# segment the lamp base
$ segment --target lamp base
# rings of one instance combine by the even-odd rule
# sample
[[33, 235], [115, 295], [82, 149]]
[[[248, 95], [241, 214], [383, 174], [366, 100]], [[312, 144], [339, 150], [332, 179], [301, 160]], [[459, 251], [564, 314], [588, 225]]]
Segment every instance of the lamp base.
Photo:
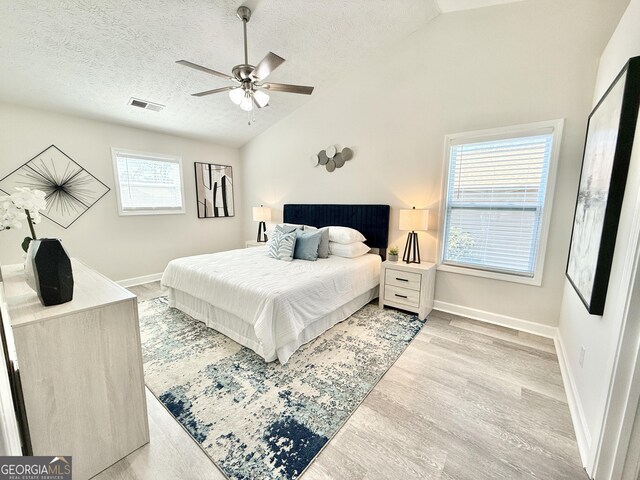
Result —
[[266, 225], [264, 221], [260, 221], [259, 224], [258, 232], [257, 237], [257, 242], [263, 243], [267, 241], [266, 229]]
[[407, 263], [421, 263], [419, 247], [418, 239], [418, 235], [415, 231], [411, 231], [408, 235], [407, 241], [405, 247], [403, 257], [403, 261]]

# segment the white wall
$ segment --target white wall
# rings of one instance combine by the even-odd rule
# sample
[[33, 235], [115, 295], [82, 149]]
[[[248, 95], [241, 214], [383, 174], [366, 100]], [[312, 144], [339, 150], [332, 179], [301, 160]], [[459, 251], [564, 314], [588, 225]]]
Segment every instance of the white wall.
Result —
[[[452, 133], [560, 118], [566, 118], [543, 283], [541, 288], [444, 272], [437, 274], [436, 300], [553, 326], [557, 321], [585, 128], [599, 56], [621, 13], [624, 1], [608, 2], [589, 0], [537, 0], [442, 15], [369, 64], [359, 66], [344, 80], [243, 147], [242, 152], [245, 174], [244, 205], [265, 204], [281, 211], [283, 203], [387, 203], [392, 206], [391, 243], [403, 246], [406, 236], [397, 230], [398, 209], [413, 206], [430, 208], [437, 218], [441, 191], [444, 135]], [[320, 167], [311, 168], [308, 158], [332, 143], [355, 148], [355, 158], [344, 167], [330, 174]], [[420, 234], [423, 260], [436, 260], [437, 230]], [[254, 237], [256, 226], [248, 217], [243, 225], [246, 238]]]
[[[113, 279], [120, 280], [162, 272], [169, 260], [177, 257], [240, 247], [242, 238], [240, 216], [223, 219], [197, 219], [193, 162], [221, 163], [233, 166], [235, 179], [240, 177], [239, 153], [237, 149], [134, 128], [4, 104], [0, 104], [0, 179], [53, 143], [112, 190], [66, 230], [46, 219], [36, 226], [37, 236], [61, 238], [70, 255], [78, 258]], [[113, 146], [128, 149], [181, 156], [183, 161], [186, 214], [180, 215], [131, 216], [120, 217], [117, 210], [111, 152]], [[28, 226], [22, 229], [0, 232], [0, 264], [22, 262], [21, 239], [28, 234]], [[237, 213], [242, 213], [241, 182], [236, 182], [235, 200]]]
[[[582, 411], [582, 424], [577, 427], [584, 430], [584, 437], [580, 439], [583, 449], [583, 459], [592, 473], [598, 448], [598, 443], [602, 430], [608, 393], [614, 367], [614, 356], [618, 345], [632, 272], [633, 259], [637, 242], [637, 232], [632, 233], [640, 211], [640, 203], [638, 195], [640, 188], [640, 124], [636, 137], [620, 220], [605, 309], [603, 316], [590, 316], [568, 281], [564, 280], [564, 290], [559, 323], [559, 333], [568, 370], [572, 380], [578, 409]], [[640, 0], [632, 0], [601, 57], [593, 100], [594, 106], [630, 57], [640, 55]], [[580, 346], [586, 347], [584, 366], [579, 367]], [[637, 317], [630, 320], [637, 323]]]

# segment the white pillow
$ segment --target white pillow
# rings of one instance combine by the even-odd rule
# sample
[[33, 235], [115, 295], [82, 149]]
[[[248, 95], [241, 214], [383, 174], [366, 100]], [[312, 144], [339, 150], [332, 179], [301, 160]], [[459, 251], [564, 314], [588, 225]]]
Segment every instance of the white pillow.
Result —
[[354, 229], [348, 227], [330, 226], [329, 229], [329, 241], [341, 244], [351, 244], [357, 242], [364, 242], [366, 239], [360, 232]]
[[329, 246], [330, 254], [333, 255], [348, 258], [353, 258], [361, 256], [365, 254], [370, 251], [370, 247], [361, 242], [357, 242], [349, 244], [343, 244], [329, 241]]

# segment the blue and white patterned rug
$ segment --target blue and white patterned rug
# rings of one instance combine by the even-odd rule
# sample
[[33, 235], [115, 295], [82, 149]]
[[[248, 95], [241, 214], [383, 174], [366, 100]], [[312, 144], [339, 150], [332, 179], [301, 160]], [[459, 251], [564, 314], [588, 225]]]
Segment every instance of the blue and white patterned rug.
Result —
[[390, 309], [380, 310], [371, 302], [346, 320], [299, 349], [285, 366], [278, 362], [266, 363], [258, 355], [176, 309], [168, 307], [166, 297], [140, 302], [140, 322], [146, 385], [200, 445], [217, 466], [231, 479], [297, 479], [325, 445], [337, 432], [388, 369], [395, 362], [424, 324], [416, 316]]

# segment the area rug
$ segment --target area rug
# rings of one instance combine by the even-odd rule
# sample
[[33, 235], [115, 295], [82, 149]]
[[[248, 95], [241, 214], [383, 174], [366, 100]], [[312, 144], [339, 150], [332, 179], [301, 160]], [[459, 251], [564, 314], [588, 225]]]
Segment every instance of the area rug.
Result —
[[229, 479], [297, 479], [336, 433], [424, 325], [416, 316], [390, 309], [380, 310], [375, 304], [369, 304], [313, 341], [301, 347], [284, 366], [277, 362], [267, 363], [258, 355], [176, 309], [170, 308], [165, 296], [139, 303], [145, 381], [147, 386]]

